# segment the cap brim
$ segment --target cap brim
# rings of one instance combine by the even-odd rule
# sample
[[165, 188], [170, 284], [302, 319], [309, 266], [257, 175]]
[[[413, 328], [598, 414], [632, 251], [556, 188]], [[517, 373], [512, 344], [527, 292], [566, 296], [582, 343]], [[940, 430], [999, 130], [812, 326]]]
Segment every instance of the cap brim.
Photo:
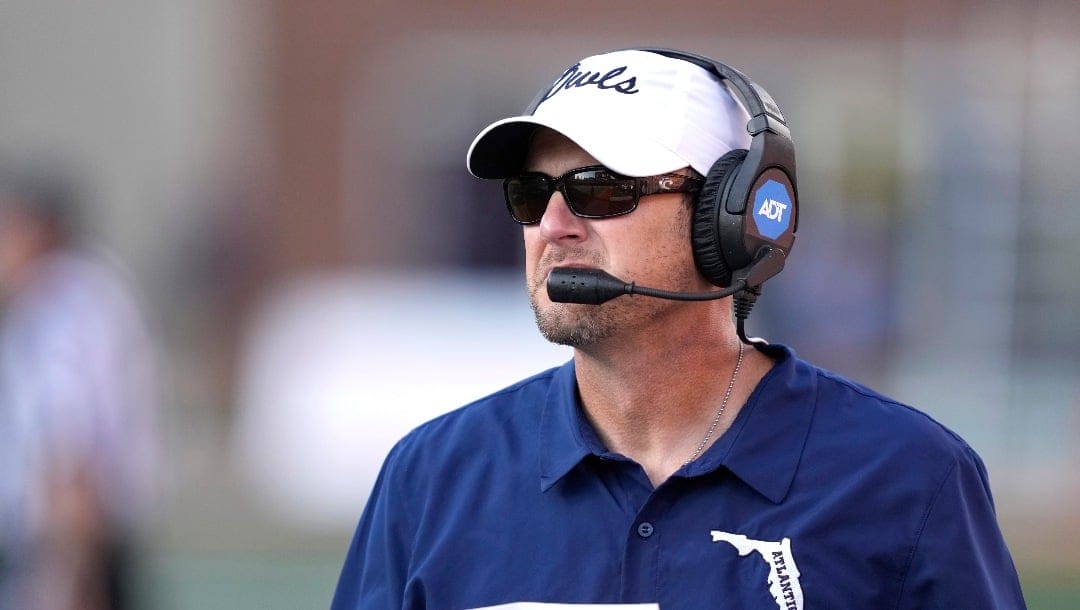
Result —
[[670, 172], [690, 165], [688, 161], [676, 155], [663, 145], [643, 137], [630, 126], [617, 125], [615, 120], [584, 119], [580, 120], [566, 119], [557, 120], [553, 117], [518, 116], [497, 121], [486, 128], [475, 138], [467, 154], [467, 169], [478, 178], [503, 178], [520, 172], [526, 160], [532, 136], [538, 127], [546, 127], [564, 135], [598, 160], [601, 164], [618, 173], [630, 176], [647, 176]]
[[501, 120], [491, 124], [476, 137], [471, 145], [467, 154], [467, 168], [474, 176], [487, 179], [504, 178], [519, 172], [524, 164], [532, 135], [542, 123], [529, 116], [520, 116]]

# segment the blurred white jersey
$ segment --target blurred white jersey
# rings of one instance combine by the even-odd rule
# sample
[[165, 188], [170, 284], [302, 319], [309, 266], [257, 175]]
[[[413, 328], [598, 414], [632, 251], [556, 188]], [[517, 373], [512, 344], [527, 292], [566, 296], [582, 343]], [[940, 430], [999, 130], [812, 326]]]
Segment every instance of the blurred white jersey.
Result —
[[42, 260], [32, 280], [0, 312], [0, 520], [0, 544], [11, 549], [39, 533], [45, 500], [45, 469], [84, 468], [88, 466], [110, 522], [115, 526], [128, 527], [147, 510], [155, 475], [157, 440], [155, 428], [159, 397], [154, 375], [155, 353], [135, 300], [115, 270], [92, 256], [66, 252]]

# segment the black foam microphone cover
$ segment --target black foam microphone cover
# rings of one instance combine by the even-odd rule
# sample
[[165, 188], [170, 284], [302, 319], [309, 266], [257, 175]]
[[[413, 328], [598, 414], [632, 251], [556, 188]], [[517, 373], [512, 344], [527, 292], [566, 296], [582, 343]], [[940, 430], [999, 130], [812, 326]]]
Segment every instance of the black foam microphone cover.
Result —
[[554, 268], [549, 274], [547, 282], [547, 290], [549, 298], [554, 302], [588, 304], [598, 305], [621, 295], [631, 292], [632, 286], [599, 269], [571, 268]]

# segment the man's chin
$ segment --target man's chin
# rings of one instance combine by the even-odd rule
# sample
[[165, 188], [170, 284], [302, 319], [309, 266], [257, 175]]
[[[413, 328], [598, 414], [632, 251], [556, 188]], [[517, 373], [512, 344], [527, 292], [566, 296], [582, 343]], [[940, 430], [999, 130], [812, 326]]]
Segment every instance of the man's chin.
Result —
[[612, 334], [612, 329], [605, 311], [601, 311], [597, 306], [576, 304], [552, 303], [545, 298], [543, 304], [532, 303], [538, 329], [543, 337], [550, 342], [577, 348], [588, 346]]
[[538, 328], [542, 336], [548, 341], [554, 344], [568, 346], [574, 348], [580, 348], [591, 344], [596, 341], [590, 333], [584, 332], [579, 328], [570, 327], [563, 325], [554, 325], [546, 324], [538, 320]]

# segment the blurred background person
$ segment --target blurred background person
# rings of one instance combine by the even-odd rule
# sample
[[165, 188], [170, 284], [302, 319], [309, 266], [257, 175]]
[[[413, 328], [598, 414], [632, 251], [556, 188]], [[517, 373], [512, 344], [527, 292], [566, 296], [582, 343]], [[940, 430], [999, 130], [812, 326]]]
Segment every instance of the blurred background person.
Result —
[[0, 169], [0, 520], [0, 610], [130, 608], [128, 589], [134, 531], [150, 506], [155, 475], [155, 422], [158, 397], [154, 379], [154, 351], [127, 282], [107, 257], [81, 245], [76, 226], [76, 193], [54, 174]]

